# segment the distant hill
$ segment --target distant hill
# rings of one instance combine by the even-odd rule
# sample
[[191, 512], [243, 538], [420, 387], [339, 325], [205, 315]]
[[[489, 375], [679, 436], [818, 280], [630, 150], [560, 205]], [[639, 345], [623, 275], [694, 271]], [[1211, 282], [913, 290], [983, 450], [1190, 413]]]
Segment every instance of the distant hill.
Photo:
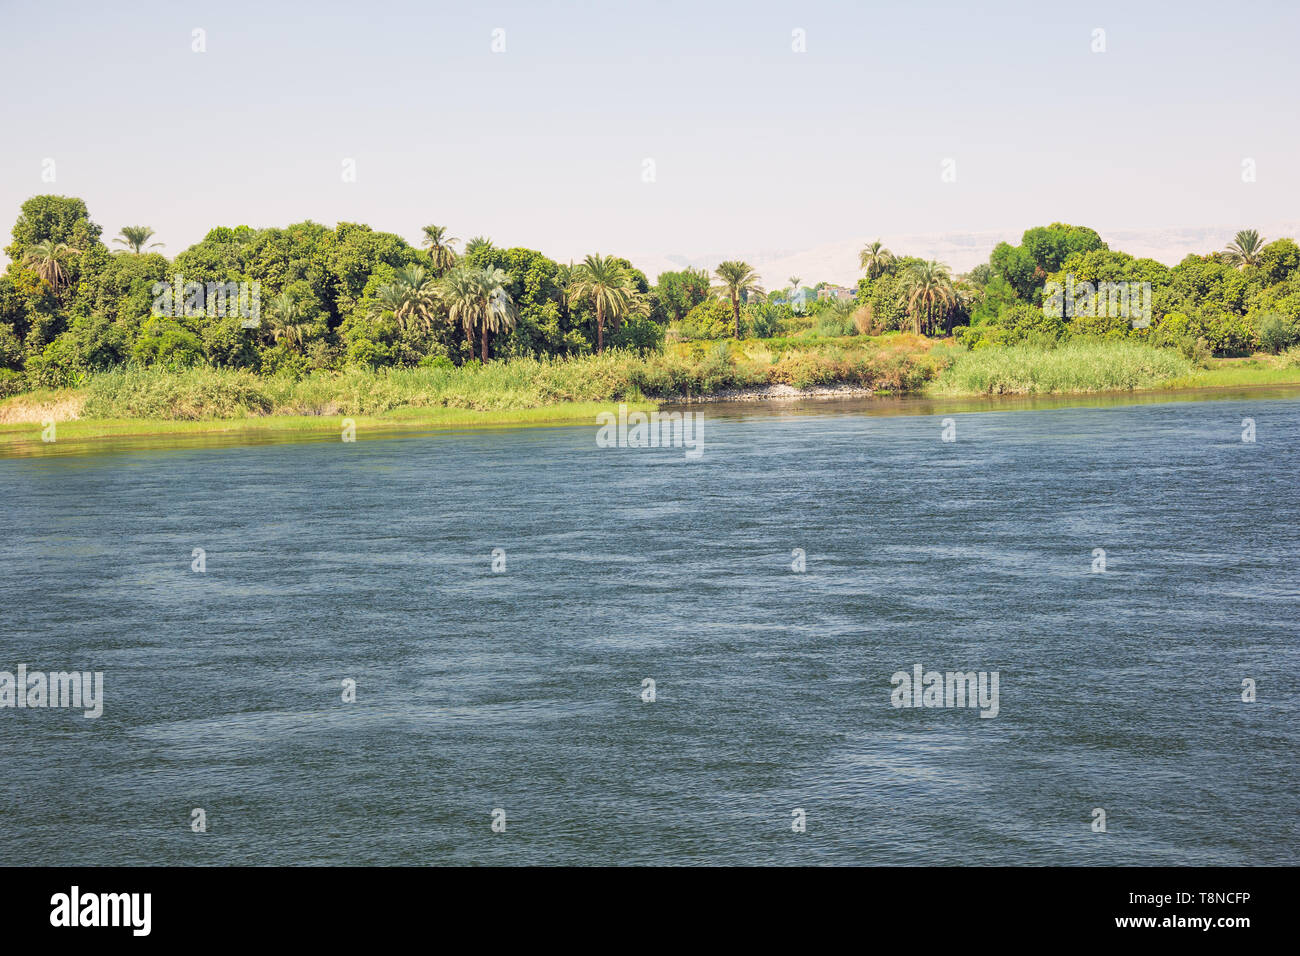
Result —
[[[691, 267], [709, 270], [725, 259], [741, 258], [752, 264], [765, 281], [765, 288], [784, 288], [790, 275], [800, 276], [807, 287], [823, 280], [853, 287], [862, 273], [858, 266], [858, 253], [875, 235], [855, 239], [844, 239], [801, 250], [735, 251], [694, 255], [636, 256], [631, 259], [653, 282], [660, 272]], [[1268, 242], [1276, 238], [1300, 236], [1300, 220], [1268, 224], [1244, 223], [1204, 227], [1097, 230], [1110, 247], [1140, 257], [1152, 258], [1172, 266], [1191, 253], [1201, 254], [1224, 248], [1240, 228], [1257, 228]], [[934, 234], [879, 235], [893, 253], [940, 260], [960, 274], [987, 260], [991, 251], [1001, 240], [1018, 244], [1024, 230]]]

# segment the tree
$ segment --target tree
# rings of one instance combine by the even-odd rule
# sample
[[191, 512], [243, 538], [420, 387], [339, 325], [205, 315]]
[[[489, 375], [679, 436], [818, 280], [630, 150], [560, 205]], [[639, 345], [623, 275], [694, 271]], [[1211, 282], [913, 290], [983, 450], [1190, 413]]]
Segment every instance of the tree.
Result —
[[621, 263], [610, 257], [595, 254], [587, 256], [582, 264], [573, 269], [569, 284], [568, 295], [571, 306], [586, 299], [591, 301], [596, 313], [597, 353], [603, 349], [603, 336], [604, 322], [607, 316], [614, 321], [616, 331], [618, 322], [633, 310], [637, 293], [631, 277]]
[[935, 316], [944, 312], [957, 304], [957, 296], [947, 266], [934, 260], [928, 262], [914, 263], [909, 266], [904, 274], [903, 294], [917, 334], [927, 333], [932, 329]]
[[886, 249], [880, 240], [876, 240], [865, 247], [859, 254], [860, 268], [866, 271], [868, 278], [873, 279], [877, 278], [891, 266], [895, 260], [893, 253]]
[[437, 311], [438, 297], [437, 287], [421, 265], [408, 265], [397, 271], [396, 280], [379, 288], [376, 311], [392, 313], [400, 329], [407, 330], [414, 328], [426, 332], [432, 329]]
[[1048, 226], [1030, 228], [1023, 233], [1021, 244], [1017, 247], [1005, 242], [997, 244], [990, 257], [990, 264], [994, 273], [1004, 279], [1015, 291], [1018, 297], [1033, 304], [1041, 291], [1048, 275], [1058, 271], [1066, 260], [1073, 255], [1108, 249], [1107, 245], [1093, 229], [1061, 223], [1053, 223]]
[[435, 225], [425, 225], [423, 229], [424, 238], [422, 245], [429, 250], [435, 275], [441, 276], [456, 263], [456, 255], [453, 244], [460, 240], [447, 236], [447, 227]]
[[477, 236], [472, 238], [466, 243], [464, 253], [466, 259], [472, 259], [476, 260], [484, 256], [489, 255], [494, 251], [493, 243], [487, 237], [481, 236]]
[[77, 254], [81, 250], [73, 249], [63, 242], [56, 242], [50, 239], [44, 239], [29, 248], [23, 258], [23, 264], [31, 266], [41, 278], [58, 296], [68, 283], [68, 275], [64, 267], [63, 260], [68, 254]]
[[716, 287], [717, 295], [730, 299], [734, 321], [734, 334], [738, 340], [741, 336], [740, 313], [740, 304], [742, 297], [752, 292], [762, 294], [762, 290], [758, 283], [761, 279], [748, 264], [740, 261], [726, 261], [719, 264], [715, 271], [722, 284]]
[[1253, 267], [1259, 265], [1264, 242], [1257, 231], [1253, 229], [1238, 231], [1233, 242], [1229, 244], [1222, 254], [1225, 262], [1238, 268]]
[[98, 243], [102, 230], [99, 225], [90, 220], [85, 202], [79, 198], [51, 195], [37, 195], [22, 203], [19, 216], [12, 229], [13, 242], [3, 251], [12, 261], [22, 261], [28, 247], [47, 239], [57, 243], [64, 243], [76, 249], [88, 249]]
[[[132, 254], [139, 255], [148, 241], [154, 234], [153, 228], [146, 226], [123, 226], [118, 237], [113, 242], [126, 246], [131, 250]], [[163, 243], [151, 243], [146, 248], [155, 248], [162, 247]]]
[[517, 320], [516, 308], [504, 286], [509, 280], [505, 272], [499, 268], [477, 267], [462, 265], [448, 274], [444, 279], [441, 288], [441, 297], [448, 307], [450, 317], [453, 323], [458, 322], [465, 328], [472, 352], [474, 328], [479, 328], [481, 336], [481, 361], [488, 361], [488, 334], [513, 327]]
[[288, 292], [282, 292], [271, 300], [269, 311], [271, 321], [270, 328], [273, 339], [277, 344], [283, 340], [288, 347], [301, 352], [305, 341], [305, 334], [309, 329], [308, 325], [299, 321], [302, 317], [302, 310]]
[[671, 319], [679, 322], [698, 305], [710, 296], [710, 280], [707, 272], [698, 269], [688, 268], [683, 270], [660, 273], [654, 292]]

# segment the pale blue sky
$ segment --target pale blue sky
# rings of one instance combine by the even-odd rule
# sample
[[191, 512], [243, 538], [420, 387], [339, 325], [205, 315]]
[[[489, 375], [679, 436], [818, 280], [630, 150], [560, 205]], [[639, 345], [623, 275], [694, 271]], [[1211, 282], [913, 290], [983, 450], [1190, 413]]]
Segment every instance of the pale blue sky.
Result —
[[[1292, 2], [1184, 3], [1016, 3], [716, 2], [260, 3], [230, 2], [61, 3], [2, 0], [0, 9], [0, 230], [6, 235], [22, 199], [43, 191], [82, 196], [109, 237], [125, 224], [150, 224], [173, 255], [217, 224], [361, 221], [415, 240], [425, 222], [446, 223], [457, 237], [487, 234], [499, 245], [527, 245], [564, 260], [593, 251], [629, 255], [653, 266], [669, 255], [742, 254], [896, 235], [985, 233], [1062, 220], [1113, 230], [1260, 224], [1300, 216], [1300, 130], [1296, 109], [1300, 4]], [[191, 53], [191, 30], [206, 29], [207, 53]], [[341, 182], [343, 158], [357, 160], [357, 182]], [[940, 162], [956, 160], [956, 183], [941, 182]], [[1258, 182], [1241, 182], [1241, 162], [1257, 163]], [[1106, 30], [1106, 53], [1089, 50], [1096, 27]], [[807, 53], [791, 51], [795, 28], [806, 30]], [[505, 53], [491, 52], [493, 28], [505, 29]], [[45, 158], [55, 159], [56, 183], [40, 181]], [[644, 159], [655, 160], [656, 182], [642, 182]]]

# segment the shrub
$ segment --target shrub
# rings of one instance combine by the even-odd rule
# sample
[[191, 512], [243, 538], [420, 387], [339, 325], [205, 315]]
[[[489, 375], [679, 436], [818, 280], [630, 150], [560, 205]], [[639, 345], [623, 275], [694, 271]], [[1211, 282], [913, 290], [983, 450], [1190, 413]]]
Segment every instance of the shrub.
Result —
[[28, 386], [26, 376], [21, 372], [10, 369], [0, 368], [0, 400], [27, 390]]
[[660, 351], [663, 347], [665, 335], [663, 326], [648, 317], [633, 316], [624, 320], [617, 331], [611, 338], [611, 344], [614, 348], [625, 349], [641, 353]]
[[674, 327], [680, 340], [716, 340], [734, 336], [734, 320], [730, 304], [717, 298], [710, 298], [696, 306], [678, 323]]
[[1259, 322], [1258, 336], [1259, 344], [1261, 349], [1272, 354], [1279, 354], [1297, 342], [1297, 330], [1291, 323], [1280, 316], [1274, 315], [1267, 315]]

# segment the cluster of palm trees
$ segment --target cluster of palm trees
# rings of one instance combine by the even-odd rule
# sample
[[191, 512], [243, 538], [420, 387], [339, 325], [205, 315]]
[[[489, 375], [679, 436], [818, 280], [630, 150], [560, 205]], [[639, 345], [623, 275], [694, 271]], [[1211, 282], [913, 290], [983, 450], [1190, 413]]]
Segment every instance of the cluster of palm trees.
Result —
[[[57, 297], [61, 298], [71, 280], [66, 264], [68, 257], [81, 254], [82, 250], [74, 248], [67, 243], [46, 239], [29, 246], [22, 259], [23, 265], [31, 267], [44, 282], [50, 287]], [[114, 241], [128, 247], [132, 254], [140, 254], [143, 249], [159, 247], [162, 243], [146, 244], [155, 232], [148, 226], [125, 226]]]
[[[394, 281], [379, 288], [372, 315], [391, 313], [399, 328], [409, 332], [429, 332], [443, 314], [454, 325], [463, 327], [471, 356], [475, 350], [475, 332], [479, 334], [480, 359], [486, 363], [488, 356], [488, 335], [515, 327], [517, 311], [505, 287], [510, 278], [500, 268], [478, 267], [461, 261], [455, 250], [456, 238], [449, 236], [445, 226], [429, 225], [424, 227], [423, 245], [430, 253], [430, 270], [419, 264], [409, 265], [397, 271]], [[488, 240], [480, 237], [467, 243], [466, 254], [492, 246]]]
[[[948, 266], [935, 260], [927, 261], [908, 261], [900, 273], [901, 283], [900, 303], [904, 305], [913, 322], [914, 331], [918, 334], [930, 334], [947, 314], [963, 303], [963, 294], [952, 279]], [[859, 255], [860, 267], [872, 281], [897, 268], [899, 260], [879, 239], [864, 246]]]

